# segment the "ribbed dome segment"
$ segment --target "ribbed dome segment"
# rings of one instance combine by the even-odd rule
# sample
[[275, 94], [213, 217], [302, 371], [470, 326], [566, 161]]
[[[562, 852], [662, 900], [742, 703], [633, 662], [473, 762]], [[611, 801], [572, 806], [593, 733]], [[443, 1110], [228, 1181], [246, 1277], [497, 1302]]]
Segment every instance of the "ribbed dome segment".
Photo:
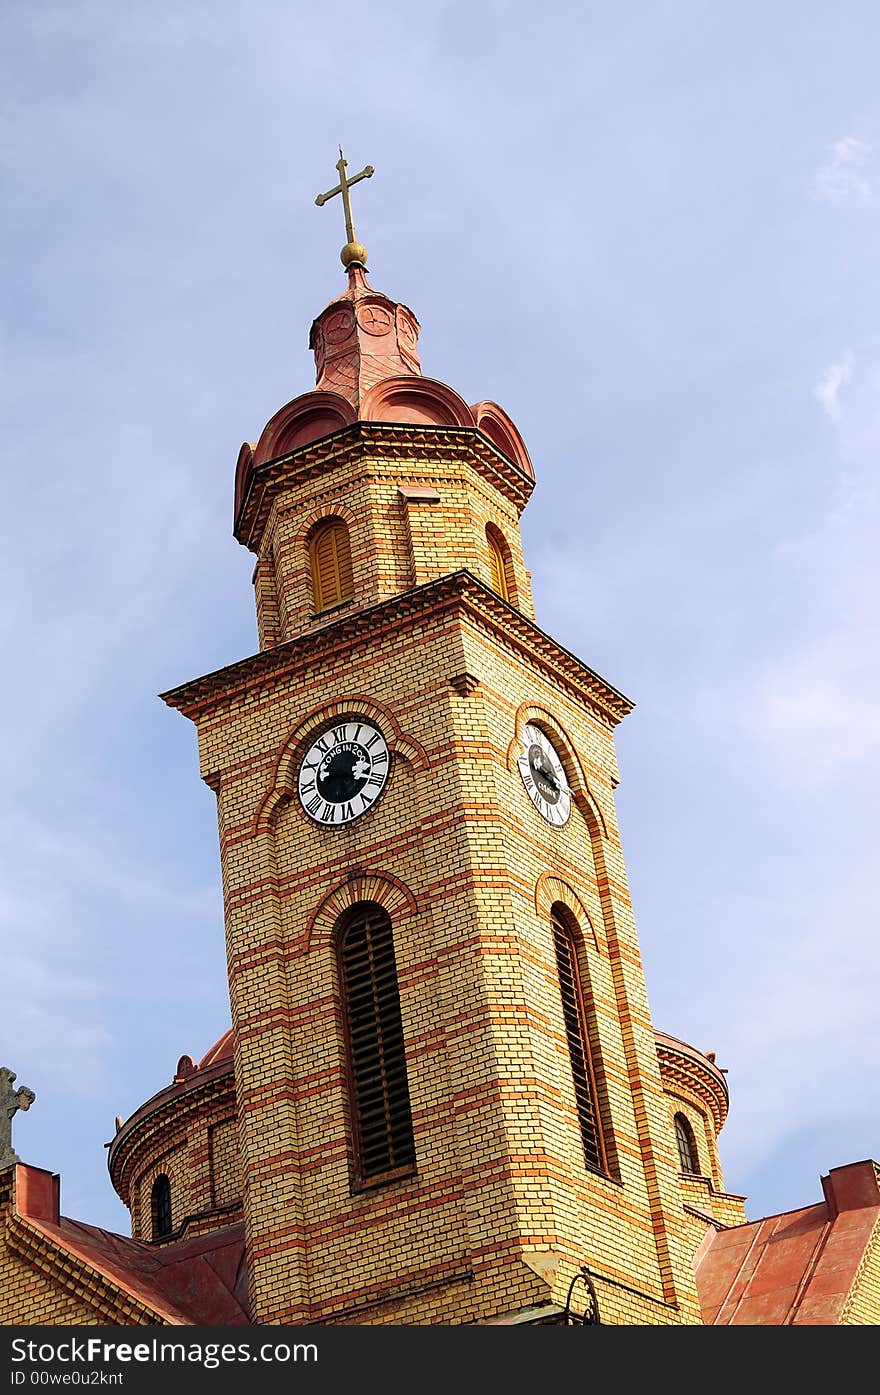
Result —
[[231, 1063], [233, 1059], [233, 1035], [231, 1027], [208, 1051], [199, 1062], [195, 1069], [199, 1070], [228, 1061]]
[[349, 288], [325, 308], [312, 324], [309, 344], [315, 355], [317, 388], [344, 397], [357, 411], [364, 396], [375, 384], [385, 379], [421, 375], [417, 344], [420, 325], [410, 309], [369, 288], [363, 266], [352, 266], [348, 271]]

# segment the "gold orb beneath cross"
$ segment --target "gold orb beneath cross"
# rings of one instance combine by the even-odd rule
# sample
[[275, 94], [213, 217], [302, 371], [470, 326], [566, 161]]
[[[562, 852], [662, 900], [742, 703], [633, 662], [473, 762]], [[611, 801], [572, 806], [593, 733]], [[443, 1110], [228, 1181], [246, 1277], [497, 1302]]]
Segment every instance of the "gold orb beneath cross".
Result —
[[355, 241], [351, 241], [345, 245], [341, 251], [340, 256], [341, 261], [344, 267], [348, 268], [351, 264], [356, 263], [366, 264], [367, 254], [367, 248], [362, 244]]

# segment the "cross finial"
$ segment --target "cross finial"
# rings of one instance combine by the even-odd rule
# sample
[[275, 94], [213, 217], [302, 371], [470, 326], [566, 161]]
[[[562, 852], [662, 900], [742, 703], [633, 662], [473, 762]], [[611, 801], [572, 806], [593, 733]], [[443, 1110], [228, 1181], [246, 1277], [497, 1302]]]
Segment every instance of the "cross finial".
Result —
[[0, 1171], [20, 1160], [12, 1147], [11, 1134], [13, 1116], [20, 1110], [28, 1110], [37, 1096], [27, 1087], [23, 1086], [14, 1091], [12, 1087], [17, 1075], [7, 1067], [3, 1066], [0, 1070]]
[[356, 183], [374, 174], [374, 167], [366, 165], [362, 171], [350, 178], [346, 176], [347, 164], [340, 145], [339, 150], [339, 159], [336, 165], [339, 176], [339, 184], [330, 190], [317, 196], [315, 202], [319, 207], [338, 194], [342, 195], [347, 241], [340, 254], [340, 259], [346, 269], [355, 264], [366, 267], [367, 249], [357, 241], [351, 208], [349, 189]]

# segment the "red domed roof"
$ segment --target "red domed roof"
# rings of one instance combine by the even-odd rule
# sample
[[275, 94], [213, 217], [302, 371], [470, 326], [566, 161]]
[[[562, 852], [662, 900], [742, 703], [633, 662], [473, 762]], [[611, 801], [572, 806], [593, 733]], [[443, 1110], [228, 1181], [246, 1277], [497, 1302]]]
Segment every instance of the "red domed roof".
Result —
[[352, 265], [348, 270], [348, 288], [322, 311], [311, 327], [309, 345], [315, 354], [317, 390], [342, 396], [360, 416], [359, 404], [369, 389], [385, 379], [421, 376], [417, 344], [420, 326], [412, 310], [369, 287], [364, 266]]
[[173, 1083], [180, 1084], [191, 1079], [201, 1071], [214, 1067], [227, 1065], [232, 1066], [233, 1058], [233, 1050], [232, 1029], [230, 1028], [208, 1051], [197, 1064], [190, 1055], [185, 1054], [179, 1059]]
[[198, 1063], [195, 1070], [198, 1070], [225, 1062], [233, 1062], [233, 1035], [231, 1027], [221, 1037], [208, 1051]]
[[[173, 1080], [143, 1104], [124, 1122], [117, 1118], [117, 1130], [109, 1146], [108, 1165], [114, 1187], [127, 1206], [129, 1178], [123, 1184], [122, 1175], [142, 1142], [141, 1126], [147, 1121], [159, 1125], [163, 1119], [171, 1122], [180, 1117], [176, 1112], [182, 1101], [212, 1100], [234, 1098], [233, 1055], [233, 1033], [230, 1027], [196, 1064], [188, 1053], [180, 1057]], [[209, 1102], [205, 1107], [213, 1107]]]

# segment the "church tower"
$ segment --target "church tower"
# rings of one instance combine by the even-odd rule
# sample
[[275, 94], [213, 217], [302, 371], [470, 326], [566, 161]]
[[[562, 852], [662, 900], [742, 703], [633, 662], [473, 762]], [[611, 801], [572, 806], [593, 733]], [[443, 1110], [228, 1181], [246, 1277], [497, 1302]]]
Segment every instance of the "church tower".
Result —
[[416, 315], [370, 285], [350, 214], [349, 179], [341, 157], [339, 186], [346, 212], [345, 287], [311, 326], [317, 386], [282, 407], [238, 457], [234, 536], [254, 553], [259, 653], [162, 695], [197, 725], [201, 775], [217, 794], [251, 1320], [255, 1323], [437, 1324], [559, 1322], [573, 1282], [586, 1265], [603, 1323], [700, 1322], [675, 1139], [661, 1077], [616, 820], [614, 728], [632, 708], [626, 697], [538, 627], [518, 524], [536, 481], [528, 452], [510, 416], [492, 401], [469, 405], [450, 387], [421, 374]]

